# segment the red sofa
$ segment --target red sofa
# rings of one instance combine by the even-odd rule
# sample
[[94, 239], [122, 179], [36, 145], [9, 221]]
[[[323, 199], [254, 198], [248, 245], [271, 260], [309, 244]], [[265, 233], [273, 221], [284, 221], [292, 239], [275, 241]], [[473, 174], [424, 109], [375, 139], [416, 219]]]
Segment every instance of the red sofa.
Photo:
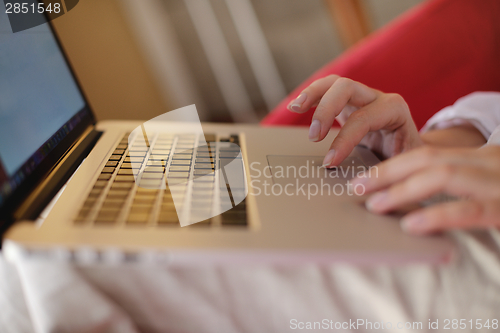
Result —
[[289, 102], [314, 80], [332, 74], [348, 77], [385, 92], [393, 92], [401, 94], [407, 102], [418, 128], [422, 127], [431, 116], [445, 106], [453, 104], [458, 98], [475, 91], [500, 91], [500, 0], [432, 0], [424, 3], [405, 14], [391, 24], [371, 35], [314, 74], [277, 106], [260, 124], [267, 125], [310, 125], [313, 111], [303, 115], [292, 113], [286, 109]]

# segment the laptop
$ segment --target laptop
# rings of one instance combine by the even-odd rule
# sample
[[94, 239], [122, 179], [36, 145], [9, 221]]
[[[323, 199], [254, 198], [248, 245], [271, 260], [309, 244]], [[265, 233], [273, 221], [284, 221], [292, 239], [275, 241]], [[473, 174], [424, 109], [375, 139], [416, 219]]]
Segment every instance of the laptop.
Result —
[[310, 143], [307, 138], [307, 129], [290, 127], [264, 128], [257, 125], [200, 123], [194, 105], [175, 110], [148, 121], [97, 121], [50, 25], [44, 24], [22, 32], [12, 33], [4, 11], [0, 15], [0, 172], [0, 220], [3, 236], [3, 253], [12, 260], [22, 257], [83, 263], [159, 262], [178, 265], [262, 263], [281, 264], [347, 262], [362, 263], [441, 262], [449, 260], [453, 250], [452, 243], [443, 236], [411, 237], [400, 230], [398, 216], [377, 216], [364, 209], [364, 197], [353, 194], [348, 181], [362, 171], [375, 171], [378, 160], [372, 152], [360, 146], [337, 168], [329, 170], [320, 167], [322, 158], [335, 134], [334, 129], [322, 143]]

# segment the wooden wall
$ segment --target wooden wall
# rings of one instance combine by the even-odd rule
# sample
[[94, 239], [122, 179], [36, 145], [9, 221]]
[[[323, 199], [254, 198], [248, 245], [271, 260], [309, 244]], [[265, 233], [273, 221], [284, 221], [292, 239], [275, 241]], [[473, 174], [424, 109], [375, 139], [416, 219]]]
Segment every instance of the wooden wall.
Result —
[[149, 119], [168, 111], [167, 103], [158, 90], [151, 74], [134, 40], [121, 11], [118, 0], [81, 0], [75, 8], [61, 17], [53, 21], [60, 38], [88, 98], [99, 120], [110, 119]]

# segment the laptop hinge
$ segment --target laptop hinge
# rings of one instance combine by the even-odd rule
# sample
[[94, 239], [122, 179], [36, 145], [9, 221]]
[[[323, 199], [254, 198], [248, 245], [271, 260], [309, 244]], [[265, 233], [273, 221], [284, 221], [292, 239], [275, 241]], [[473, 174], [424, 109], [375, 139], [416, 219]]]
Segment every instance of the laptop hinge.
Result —
[[102, 132], [96, 131], [93, 125], [85, 131], [75, 143], [61, 158], [55, 165], [44, 180], [32, 192], [17, 210], [13, 214], [14, 220], [35, 220], [67, 181], [90, 152], [93, 148], [102, 134]]

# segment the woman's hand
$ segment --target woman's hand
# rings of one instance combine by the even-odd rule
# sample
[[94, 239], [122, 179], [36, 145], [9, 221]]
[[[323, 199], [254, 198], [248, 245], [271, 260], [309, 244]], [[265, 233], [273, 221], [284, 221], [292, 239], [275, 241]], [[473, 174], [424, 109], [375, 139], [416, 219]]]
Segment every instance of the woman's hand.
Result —
[[386, 213], [411, 203], [417, 203], [434, 195], [442, 193], [463, 198], [457, 201], [436, 204], [432, 206], [414, 211], [405, 216], [402, 221], [402, 228], [413, 234], [424, 234], [447, 229], [500, 227], [500, 146], [489, 146], [478, 149], [440, 149], [426, 146], [395, 157], [379, 164], [376, 171], [372, 169], [370, 178], [358, 178], [353, 181], [353, 185], [363, 184], [367, 193], [379, 191], [368, 199], [366, 204], [368, 209], [376, 213]]
[[423, 144], [406, 103], [400, 95], [394, 94], [386, 94], [355, 81], [335, 75], [331, 75], [314, 82], [301, 93], [288, 107], [293, 112], [304, 113], [317, 104], [309, 132], [309, 140], [317, 142], [325, 138], [337, 116], [343, 126], [331, 145], [331, 147], [324, 160], [323, 165], [329, 167], [338, 165], [349, 155], [356, 145], [361, 143], [387, 158], [419, 146]]

